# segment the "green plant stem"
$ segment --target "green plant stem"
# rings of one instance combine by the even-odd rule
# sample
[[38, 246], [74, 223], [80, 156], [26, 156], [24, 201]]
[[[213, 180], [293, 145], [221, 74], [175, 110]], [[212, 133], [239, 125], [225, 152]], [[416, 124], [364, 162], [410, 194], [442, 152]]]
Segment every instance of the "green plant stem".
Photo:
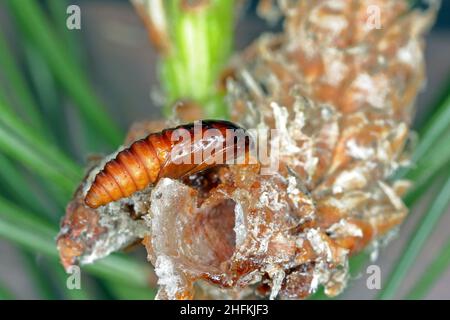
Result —
[[390, 299], [394, 297], [402, 281], [416, 260], [418, 255], [441, 217], [446, 211], [446, 209], [450, 203], [450, 175], [437, 196], [432, 203], [431, 207], [418, 224], [411, 236], [403, 253], [394, 265], [394, 269], [390, 274], [378, 296], [381, 299]]
[[442, 248], [438, 253], [435, 259], [425, 269], [425, 270], [419, 278], [415, 283], [413, 287], [405, 297], [407, 299], [423, 299], [428, 293], [432, 287], [442, 275], [443, 273], [447, 271], [450, 265], [450, 237], [448, 239]]
[[227, 110], [224, 98], [218, 91], [217, 84], [219, 73], [226, 63], [231, 53], [233, 40], [234, 12], [234, 0], [212, 0], [202, 8], [195, 10], [188, 10], [182, 7], [181, 0], [172, 0], [165, 2], [166, 16], [169, 26], [169, 51], [162, 59], [162, 66], [160, 74], [161, 81], [166, 91], [168, 103], [165, 109], [166, 116], [172, 113], [172, 104], [179, 99], [192, 99], [203, 107], [207, 117], [214, 118], [227, 118]]
[[44, 14], [41, 9], [35, 1], [21, 0], [7, 0], [8, 6], [15, 19], [23, 30], [34, 44], [40, 51], [55, 75], [66, 91], [74, 100], [85, 118], [95, 127], [105, 140], [113, 145], [118, 145], [122, 139], [122, 134], [112, 120], [102, 104], [95, 95], [88, 83], [88, 80], [76, 63], [68, 54], [67, 49], [58, 39], [56, 35], [46, 20]]

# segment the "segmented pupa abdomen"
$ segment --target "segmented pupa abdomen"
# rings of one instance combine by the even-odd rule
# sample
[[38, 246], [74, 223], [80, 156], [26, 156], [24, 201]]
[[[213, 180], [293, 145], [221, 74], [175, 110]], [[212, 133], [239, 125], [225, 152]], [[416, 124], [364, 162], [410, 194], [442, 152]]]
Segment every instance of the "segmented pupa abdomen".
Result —
[[[204, 159], [195, 162], [194, 152], [201, 154], [207, 147], [211, 148], [211, 144], [215, 144], [215, 156], [224, 154], [227, 149], [234, 148], [235, 157], [239, 156], [234, 137], [227, 137], [227, 130], [244, 130], [229, 121], [206, 120], [199, 122], [199, 132], [195, 132], [195, 123], [187, 124], [150, 134], [145, 138], [132, 143], [129, 147], [119, 152], [115, 158], [106, 163], [104, 167], [96, 176], [85, 197], [85, 203], [93, 209], [129, 196], [136, 192], [144, 189], [150, 185], [157, 183], [162, 177], [179, 178], [209, 168], [218, 164]], [[177, 163], [171, 159], [173, 147], [187, 142], [179, 138], [184, 133], [190, 137], [187, 147], [189, 160], [182, 163]], [[210, 129], [215, 129], [215, 134], [207, 136], [205, 132]], [[249, 143], [246, 139], [244, 151], [248, 151]]]

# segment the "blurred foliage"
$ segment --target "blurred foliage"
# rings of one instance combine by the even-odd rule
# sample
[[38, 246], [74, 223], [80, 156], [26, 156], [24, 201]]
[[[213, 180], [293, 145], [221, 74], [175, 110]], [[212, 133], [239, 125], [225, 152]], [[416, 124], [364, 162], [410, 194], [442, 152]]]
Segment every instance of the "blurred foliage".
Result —
[[[85, 152], [117, 146], [122, 138], [121, 130], [114, 123], [100, 99], [96, 95], [88, 78], [78, 40], [63, 27], [67, 3], [62, 0], [33, 1], [27, 0], [7, 0], [6, 4], [20, 42], [15, 48], [5, 40], [5, 34], [0, 32], [0, 170], [0, 236], [20, 249], [23, 266], [40, 297], [44, 299], [148, 299], [154, 296], [155, 288], [149, 288], [150, 266], [145, 262], [135, 261], [132, 257], [116, 254], [82, 268], [91, 275], [83, 277], [83, 291], [65, 289], [67, 276], [59, 263], [54, 240], [63, 211], [83, 173], [82, 165], [72, 159], [83, 159], [86, 155], [76, 153], [68, 131], [66, 111], [61, 101], [70, 101], [77, 108], [76, 119], [82, 126], [84, 134], [77, 138], [83, 139], [88, 147]], [[175, 5], [180, 0], [171, 0], [168, 5], [171, 35], [176, 54], [164, 55], [161, 80], [170, 101], [183, 97], [193, 98], [204, 105], [210, 117], [227, 117], [223, 97], [213, 88], [220, 70], [231, 53], [233, 29], [233, 1], [215, 0], [212, 9], [199, 15], [179, 11]], [[398, 289], [440, 218], [447, 208], [450, 197], [450, 149], [448, 143], [450, 136], [450, 87], [446, 86], [429, 120], [419, 131], [420, 140], [413, 157], [415, 164], [394, 176], [411, 179], [415, 186], [405, 198], [407, 205], [411, 208], [425, 197], [434, 185], [441, 189], [437, 197], [430, 202], [428, 210], [423, 211], [420, 221], [398, 260], [386, 286], [378, 298], [398, 297]], [[406, 298], [423, 298], [450, 264], [450, 239], [409, 293]], [[350, 265], [352, 276], [356, 276], [368, 262], [368, 252], [352, 258]], [[0, 283], [0, 299], [15, 298], [9, 289]], [[320, 291], [313, 298], [325, 298]]]
[[[77, 299], [98, 298], [124, 298], [128, 296], [141, 299], [151, 299], [155, 292], [147, 286], [150, 275], [150, 267], [146, 262], [139, 263], [123, 255], [113, 255], [93, 265], [82, 268], [93, 276], [82, 276], [82, 290], [66, 290], [67, 275], [60, 264], [54, 239], [58, 231], [58, 222], [64, 212], [64, 208], [83, 175], [82, 165], [73, 161], [74, 152], [67, 126], [64, 122], [66, 109], [60, 104], [63, 99], [70, 99], [80, 112], [78, 121], [86, 128], [85, 138], [113, 147], [120, 143], [122, 136], [121, 130], [114, 124], [100, 100], [94, 93], [87, 76], [83, 71], [87, 68], [81, 65], [76, 42], [68, 32], [55, 32], [55, 30], [65, 30], [66, 2], [51, 0], [45, 1], [46, 9], [36, 1], [19, 0], [6, 3], [21, 41], [15, 50], [7, 44], [4, 32], [0, 32], [0, 113], [0, 176], [3, 182], [0, 187], [0, 236], [23, 250], [23, 265], [41, 298]], [[13, 298], [12, 292], [0, 285], [0, 298]], [[104, 287], [114, 294], [109, 296], [97, 287]], [[91, 152], [96, 147], [91, 144]]]

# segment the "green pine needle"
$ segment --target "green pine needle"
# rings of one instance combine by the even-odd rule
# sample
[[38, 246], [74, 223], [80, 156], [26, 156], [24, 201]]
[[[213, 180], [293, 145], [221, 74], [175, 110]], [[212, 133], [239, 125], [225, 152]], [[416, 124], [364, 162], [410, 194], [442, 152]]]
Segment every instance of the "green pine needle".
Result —
[[[54, 227], [50, 225], [35, 215], [28, 212], [11, 203], [7, 200], [0, 197], [0, 236], [27, 249], [47, 256], [57, 261], [59, 257], [54, 240], [57, 233]], [[149, 264], [139, 263], [120, 255], [114, 254], [93, 264], [84, 266], [82, 270], [85, 270], [104, 279], [117, 283], [122, 283], [129, 286], [141, 288], [145, 288], [149, 280], [150, 272]]]
[[7, 45], [2, 32], [0, 30], [0, 65], [4, 79], [2, 80], [8, 83], [8, 87], [13, 88], [15, 93], [15, 97], [18, 101], [18, 105], [21, 115], [25, 116], [29, 121], [29, 122], [35, 130], [48, 137], [49, 136], [49, 132], [41, 113], [32, 96], [25, 80], [12, 54]]
[[74, 100], [87, 120], [95, 127], [105, 140], [115, 146], [120, 144], [123, 135], [114, 123], [102, 104], [94, 93], [85, 74], [81, 70], [68, 52], [66, 47], [59, 41], [56, 35], [46, 19], [44, 14], [36, 1], [20, 0], [8, 0], [7, 4], [16, 21], [24, 32], [41, 52], [51, 69], [66, 91]]
[[413, 287], [406, 296], [406, 299], [422, 299], [426, 296], [433, 286], [442, 276], [446, 272], [450, 266], [450, 237], [448, 239], [442, 248], [438, 253], [432, 263], [427, 266], [424, 270], [425, 270], [419, 278], [415, 283]]
[[439, 220], [446, 211], [450, 203], [450, 175], [437, 196], [432, 203], [431, 207], [426, 212], [417, 225], [410, 238], [407, 242], [407, 245], [401, 256], [396, 262], [393, 269], [380, 292], [378, 296], [379, 299], [391, 299], [395, 297], [397, 291], [408, 272], [414, 264], [418, 256]]

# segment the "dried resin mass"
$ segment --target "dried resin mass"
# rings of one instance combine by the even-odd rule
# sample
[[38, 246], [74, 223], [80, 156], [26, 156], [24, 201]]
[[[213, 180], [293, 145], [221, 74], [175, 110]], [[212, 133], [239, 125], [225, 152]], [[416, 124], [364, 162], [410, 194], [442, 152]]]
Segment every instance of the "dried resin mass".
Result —
[[[340, 294], [348, 282], [349, 257], [363, 250], [375, 250], [396, 231], [408, 212], [401, 199], [408, 186], [408, 181], [392, 181], [388, 178], [401, 166], [408, 164], [407, 147], [416, 96], [424, 84], [424, 36], [434, 20], [437, 3], [424, 11], [408, 9], [407, 1], [392, 0], [362, 1], [262, 1], [259, 12], [272, 19], [283, 18], [283, 33], [262, 35], [233, 61], [226, 72], [226, 91], [232, 122], [247, 129], [276, 129], [280, 137], [278, 170], [272, 174], [261, 174], [261, 163], [212, 166], [188, 176], [161, 177], [156, 184], [95, 209], [85, 206], [85, 197], [97, 175], [116, 154], [98, 161], [92, 167], [69, 205], [57, 242], [63, 264], [88, 263], [139, 241], [144, 244], [158, 279], [159, 299], [228, 298], [236, 299], [254, 297], [289, 299], [306, 298], [322, 286], [329, 297]], [[186, 122], [181, 108], [177, 108], [178, 117], [167, 122], [145, 122], [137, 124], [131, 129], [124, 147], [147, 135]], [[369, 5], [380, 7], [381, 28], [369, 28], [366, 23]]]

